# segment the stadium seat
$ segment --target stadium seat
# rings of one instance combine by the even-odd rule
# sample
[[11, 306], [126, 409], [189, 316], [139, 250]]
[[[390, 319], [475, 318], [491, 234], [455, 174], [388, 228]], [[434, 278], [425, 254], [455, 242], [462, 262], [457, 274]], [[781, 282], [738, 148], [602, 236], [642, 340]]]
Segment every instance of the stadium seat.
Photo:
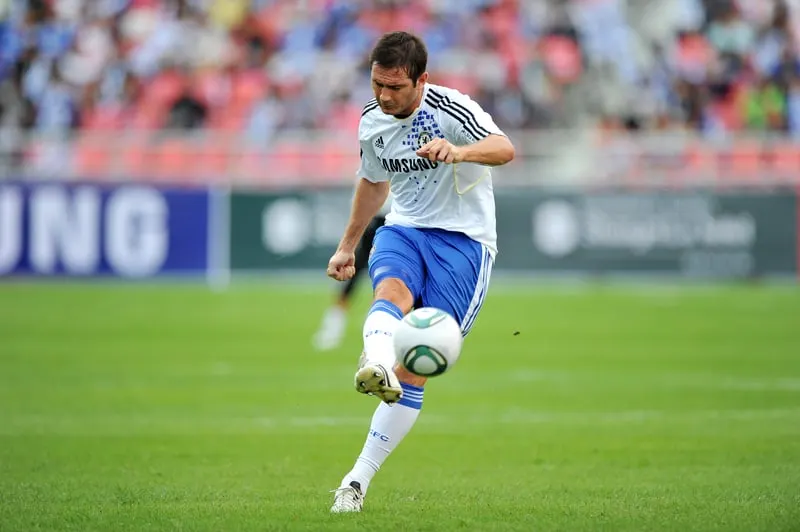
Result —
[[184, 139], [176, 138], [169, 138], [158, 142], [153, 146], [152, 151], [154, 158], [154, 178], [160, 181], [175, 183], [181, 183], [191, 181], [192, 177], [191, 173], [193, 162], [193, 158], [195, 154], [190, 142]]
[[114, 130], [119, 130], [123, 128], [124, 120], [124, 111], [119, 105], [99, 105], [92, 108], [84, 110], [81, 114], [81, 129], [91, 131], [99, 130], [103, 131]]
[[158, 75], [150, 82], [144, 85], [142, 95], [137, 104], [137, 109], [135, 117], [135, 124], [136, 128], [149, 129], [160, 128], [165, 124], [171, 107], [176, 100], [180, 97], [186, 85], [183, 76], [174, 72], [165, 72]]
[[226, 132], [239, 132], [243, 130], [251, 105], [232, 102], [223, 108], [218, 109], [214, 116], [213, 128], [219, 131]]
[[141, 135], [136, 135], [131, 138], [126, 138], [119, 155], [119, 159], [121, 170], [125, 178], [134, 179], [148, 180], [152, 179], [153, 158], [147, 147], [146, 139]]
[[298, 183], [309, 177], [303, 170], [310, 167], [313, 173], [313, 167], [306, 164], [309, 159], [308, 152], [308, 147], [307, 143], [290, 140], [277, 141], [264, 159], [266, 164], [264, 170], [260, 175], [259, 182]]
[[93, 134], [79, 134], [75, 140], [73, 147], [73, 165], [75, 174], [83, 179], [98, 180], [104, 180], [109, 179], [112, 175], [111, 160], [112, 162], [113, 140], [109, 143], [107, 138]]
[[693, 181], [704, 183], [716, 181], [719, 176], [719, 155], [715, 147], [706, 141], [700, 139], [696, 139], [688, 142], [685, 148], [684, 155], [684, 167], [676, 172], [672, 177], [673, 184], [687, 184]]
[[233, 104], [240, 107], [251, 107], [254, 102], [263, 97], [268, 88], [268, 84], [266, 76], [261, 71], [253, 70], [237, 73], [233, 78], [232, 89], [232, 96]]
[[229, 84], [227, 78], [223, 73], [216, 69], [205, 69], [204, 71], [196, 73], [192, 81], [191, 94], [202, 103], [208, 106], [212, 109], [218, 106], [225, 105], [229, 101], [230, 95]]
[[767, 168], [765, 164], [765, 153], [763, 144], [760, 140], [738, 139], [733, 142], [723, 156], [722, 172], [721, 181], [726, 184], [748, 184], [753, 185], [764, 181]]
[[770, 146], [769, 153], [769, 172], [773, 178], [783, 181], [788, 179], [795, 183], [800, 183], [800, 142], [794, 141], [784, 140], [776, 142]]
[[[357, 152], [350, 146], [346, 146], [340, 139], [329, 139], [319, 143], [314, 157], [308, 160], [304, 172], [315, 182], [333, 183], [344, 180], [348, 176], [354, 176], [358, 166], [358, 159], [349, 155]], [[358, 146], [354, 141], [353, 146]]]
[[164, 123], [166, 119], [166, 110], [160, 106], [146, 101], [139, 101], [133, 112], [132, 124], [132, 128], [136, 130], [153, 130], [161, 127]]
[[188, 146], [191, 158], [186, 179], [197, 182], [212, 181], [221, 181], [228, 177], [230, 172], [230, 162], [234, 157], [233, 153], [235, 149], [233, 145], [236, 141], [225, 136], [210, 135], [190, 140]]
[[234, 182], [241, 183], [251, 183], [268, 182], [272, 173], [268, 166], [269, 160], [268, 153], [265, 149], [254, 146], [239, 146], [234, 154], [231, 155], [230, 163], [228, 167], [229, 175]]

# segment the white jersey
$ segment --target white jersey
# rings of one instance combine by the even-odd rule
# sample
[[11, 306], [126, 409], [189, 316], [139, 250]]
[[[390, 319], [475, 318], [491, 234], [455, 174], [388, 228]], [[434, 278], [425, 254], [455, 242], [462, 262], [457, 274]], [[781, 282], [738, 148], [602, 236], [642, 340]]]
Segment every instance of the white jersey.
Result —
[[472, 163], [449, 164], [432, 162], [415, 154], [416, 150], [434, 138], [441, 137], [458, 146], [474, 143], [492, 134], [505, 135], [494, 122], [491, 116], [469, 97], [456, 90], [426, 83], [420, 105], [408, 118], [399, 119], [382, 112], [376, 100], [372, 100], [365, 106], [359, 125], [359, 138], [361, 150], [361, 164], [357, 175], [372, 182], [390, 181], [392, 205], [385, 224], [424, 228], [436, 228], [463, 233], [486, 246], [494, 257], [497, 253], [495, 208], [491, 167]]

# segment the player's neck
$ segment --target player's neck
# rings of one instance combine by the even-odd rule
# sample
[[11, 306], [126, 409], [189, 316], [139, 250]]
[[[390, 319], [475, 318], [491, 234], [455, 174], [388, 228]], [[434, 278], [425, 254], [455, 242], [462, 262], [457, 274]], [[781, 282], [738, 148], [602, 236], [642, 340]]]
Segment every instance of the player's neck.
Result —
[[409, 108], [403, 112], [398, 114], [392, 115], [395, 118], [399, 120], [403, 120], [408, 118], [414, 114], [419, 108], [421, 104], [424, 97], [425, 91], [424, 85], [423, 88], [419, 93], [417, 97]]

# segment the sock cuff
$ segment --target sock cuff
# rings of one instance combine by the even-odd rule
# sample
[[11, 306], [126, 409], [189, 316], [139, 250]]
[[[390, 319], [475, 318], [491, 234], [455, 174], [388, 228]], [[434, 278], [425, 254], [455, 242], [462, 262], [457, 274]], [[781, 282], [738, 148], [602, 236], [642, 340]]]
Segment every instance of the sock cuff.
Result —
[[380, 299], [375, 301], [370, 308], [368, 315], [377, 312], [384, 312], [389, 314], [399, 320], [403, 319], [403, 314], [401, 310], [398, 306], [393, 303], [389, 301], [384, 299]]
[[401, 387], [403, 390], [403, 398], [396, 404], [419, 410], [421, 410], [423, 399], [424, 388], [415, 386], [401, 382]]
[[401, 387], [404, 393], [410, 393], [416, 395], [422, 396], [425, 388], [412, 385], [407, 383], [401, 382]]

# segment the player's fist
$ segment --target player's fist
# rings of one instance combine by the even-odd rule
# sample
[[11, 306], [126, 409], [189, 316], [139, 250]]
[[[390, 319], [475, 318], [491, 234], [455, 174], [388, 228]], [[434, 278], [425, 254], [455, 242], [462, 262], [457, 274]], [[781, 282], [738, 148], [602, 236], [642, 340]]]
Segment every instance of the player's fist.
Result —
[[452, 144], [444, 138], [435, 138], [417, 150], [416, 154], [433, 162], [443, 162], [449, 164], [463, 162], [463, 150], [459, 147]]
[[355, 253], [338, 250], [331, 258], [328, 264], [327, 271], [328, 276], [338, 281], [346, 281], [352, 278], [355, 274]]

